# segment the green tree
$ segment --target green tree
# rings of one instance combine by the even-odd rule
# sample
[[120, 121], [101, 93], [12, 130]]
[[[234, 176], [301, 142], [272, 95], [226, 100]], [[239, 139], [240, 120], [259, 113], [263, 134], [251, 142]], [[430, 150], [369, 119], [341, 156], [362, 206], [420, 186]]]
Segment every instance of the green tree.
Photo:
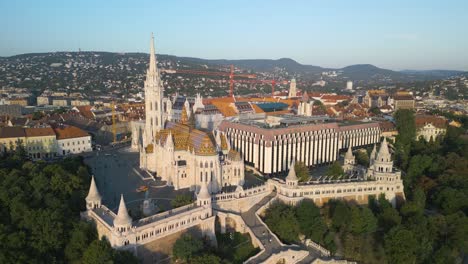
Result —
[[320, 213], [320, 209], [310, 200], [304, 200], [295, 208], [297, 219], [299, 224], [300, 230], [302, 234], [316, 242], [324, 242], [324, 236], [326, 233], [328, 228], [322, 218]]
[[203, 249], [203, 244], [200, 240], [195, 238], [191, 235], [189, 234], [185, 234], [176, 241], [173, 247], [173, 256], [175, 259], [179, 259], [184, 261], [188, 261], [190, 258], [194, 256]]
[[187, 205], [193, 203], [193, 200], [192, 195], [188, 194], [177, 194], [173, 200], [171, 202], [172, 208], [175, 208]]
[[221, 263], [221, 259], [217, 256], [212, 254], [202, 254], [204, 255], [196, 256], [192, 257], [190, 260], [190, 264], [217, 264]]
[[298, 162], [295, 162], [295, 169], [296, 175], [300, 182], [305, 182], [309, 180], [310, 179], [309, 170], [305, 163], [300, 161], [296, 161]]
[[343, 168], [342, 168], [341, 164], [337, 161], [336, 161], [328, 167], [326, 173], [327, 176], [331, 176], [334, 178], [336, 178], [344, 174]]
[[112, 264], [113, 262], [113, 250], [108, 241], [104, 240], [94, 240], [84, 252], [83, 256], [82, 261], [83, 264], [108, 264], [106, 263]]
[[293, 207], [278, 202], [269, 207], [266, 211], [265, 218], [265, 222], [275, 234], [277, 234], [282, 241], [289, 243], [297, 242], [300, 230], [299, 223], [295, 216], [295, 211]]
[[80, 223], [75, 224], [71, 232], [70, 239], [67, 244], [65, 250], [65, 257], [69, 263], [81, 263], [81, 258], [84, 252], [84, 251], [93, 240], [97, 239], [97, 235], [94, 226], [88, 223], [82, 222], [78, 222]]
[[349, 222], [348, 222], [351, 217], [351, 211], [348, 205], [342, 201], [335, 201], [336, 205], [335, 205], [333, 210], [332, 211], [332, 225], [336, 230], [340, 230], [347, 227]]
[[416, 259], [416, 251], [417, 243], [412, 232], [401, 227], [396, 227], [391, 229], [384, 239], [384, 246], [388, 261], [390, 264], [411, 263], [415, 263]]
[[358, 165], [359, 164], [363, 166], [368, 167], [369, 165], [369, 153], [368, 155], [367, 150], [363, 150], [365, 151], [358, 151], [356, 155], [356, 160]]

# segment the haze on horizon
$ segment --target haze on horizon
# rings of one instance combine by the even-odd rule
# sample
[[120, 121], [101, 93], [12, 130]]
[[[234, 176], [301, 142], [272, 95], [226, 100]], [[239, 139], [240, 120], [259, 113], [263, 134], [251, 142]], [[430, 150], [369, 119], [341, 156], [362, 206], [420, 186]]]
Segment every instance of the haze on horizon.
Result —
[[300, 63], [335, 68], [356, 64], [372, 64], [380, 67], [398, 70], [405, 69], [444, 69], [468, 71], [468, 2], [460, 0], [430, 1], [357, 1], [250, 1], [242, 0], [233, 2], [223, 1], [155, 1], [145, 0], [125, 1], [121, 0], [111, 1], [61, 1], [57, 0], [29, 1], [0, 1], [2, 11], [0, 33], [0, 57], [26, 53], [61, 51], [75, 51], [148, 52], [150, 33], [155, 33], [157, 53], [211, 59], [265, 59], [292, 58]]

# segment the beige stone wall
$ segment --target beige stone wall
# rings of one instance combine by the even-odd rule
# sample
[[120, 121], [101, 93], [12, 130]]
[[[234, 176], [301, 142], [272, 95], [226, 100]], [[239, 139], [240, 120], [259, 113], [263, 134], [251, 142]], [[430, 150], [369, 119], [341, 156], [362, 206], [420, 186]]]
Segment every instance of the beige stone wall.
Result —
[[136, 250], [136, 255], [141, 259], [143, 264], [162, 263], [171, 263], [171, 259], [172, 251], [174, 244], [182, 235], [186, 234], [190, 234], [197, 238], [202, 239], [202, 233], [198, 225], [191, 228], [183, 230], [165, 237], [137, 247]]

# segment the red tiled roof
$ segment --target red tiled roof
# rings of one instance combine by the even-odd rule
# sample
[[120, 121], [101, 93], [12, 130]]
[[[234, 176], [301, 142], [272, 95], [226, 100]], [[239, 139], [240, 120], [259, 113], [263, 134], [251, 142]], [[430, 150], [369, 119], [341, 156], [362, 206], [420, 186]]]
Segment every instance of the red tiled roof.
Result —
[[89, 134], [83, 130], [79, 129], [78, 127], [72, 126], [66, 126], [64, 127], [58, 127], [54, 129], [55, 132], [58, 140], [63, 139], [77, 138], [89, 136]]
[[26, 137], [34, 137], [51, 136], [55, 136], [55, 132], [54, 131], [51, 127], [46, 127], [48, 128], [25, 128], [25, 131]]

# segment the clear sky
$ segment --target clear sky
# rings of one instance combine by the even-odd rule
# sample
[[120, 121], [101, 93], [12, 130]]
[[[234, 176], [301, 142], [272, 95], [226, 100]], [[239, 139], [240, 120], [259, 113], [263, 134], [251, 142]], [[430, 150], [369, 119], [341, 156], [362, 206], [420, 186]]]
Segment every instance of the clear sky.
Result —
[[306, 0], [302, 1], [288, 0], [233, 0], [229, 1], [213, 0], [137, 0], [129, 1], [115, 0], [111, 1], [89, 0], [0, 0], [0, 56], [36, 52], [84, 50], [126, 52], [148, 52], [150, 32], [155, 33], [157, 53], [213, 59], [253, 59], [262, 58], [273, 59], [289, 57], [301, 63], [329, 67], [340, 67], [353, 64], [368, 63], [381, 67], [393, 69], [449, 69], [468, 70], [468, 0], [462, 0], [388, 0]]

